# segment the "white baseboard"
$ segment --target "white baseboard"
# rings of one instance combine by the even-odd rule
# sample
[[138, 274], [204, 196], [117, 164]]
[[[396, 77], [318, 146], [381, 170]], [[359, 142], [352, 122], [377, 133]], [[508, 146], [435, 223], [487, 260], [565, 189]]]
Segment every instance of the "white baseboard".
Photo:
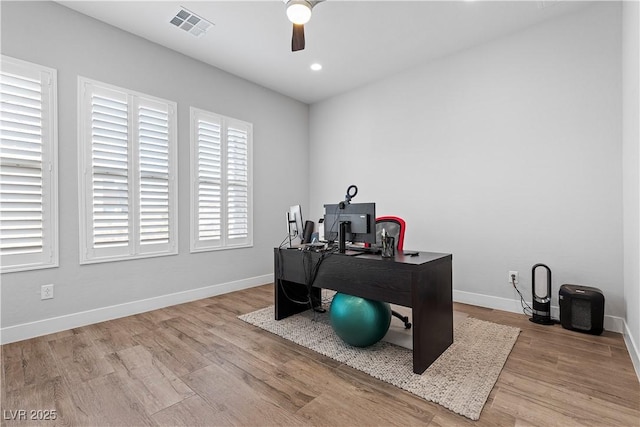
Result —
[[625, 321], [624, 339], [633, 364], [634, 368], [639, 380], [640, 380], [640, 350], [635, 342], [626, 322]]
[[[519, 300], [490, 296], [468, 292], [453, 290], [453, 300], [456, 302], [516, 313], [524, 313]], [[625, 332], [626, 324], [623, 318], [615, 316], [604, 315], [604, 329], [610, 331], [623, 334]], [[551, 317], [555, 319], [559, 319], [559, 306], [551, 306]]]
[[0, 329], [0, 343], [5, 344], [45, 335], [100, 322], [141, 313], [174, 305], [262, 285], [273, 281], [273, 275], [269, 274], [226, 283], [218, 284], [176, 293], [95, 309], [8, 327]]
[[519, 301], [505, 298], [489, 296], [482, 294], [461, 291], [453, 289], [453, 301], [466, 304], [516, 313], [522, 313], [522, 309]]

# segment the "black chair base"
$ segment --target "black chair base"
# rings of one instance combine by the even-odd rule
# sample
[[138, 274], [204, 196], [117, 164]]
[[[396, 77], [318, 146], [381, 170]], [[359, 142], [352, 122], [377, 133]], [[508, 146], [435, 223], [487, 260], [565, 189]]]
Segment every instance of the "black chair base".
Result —
[[399, 319], [404, 323], [405, 329], [410, 329], [412, 325], [409, 321], [409, 319], [407, 316], [403, 316], [399, 313], [395, 311], [392, 310], [392, 314], [393, 316], [398, 318]]

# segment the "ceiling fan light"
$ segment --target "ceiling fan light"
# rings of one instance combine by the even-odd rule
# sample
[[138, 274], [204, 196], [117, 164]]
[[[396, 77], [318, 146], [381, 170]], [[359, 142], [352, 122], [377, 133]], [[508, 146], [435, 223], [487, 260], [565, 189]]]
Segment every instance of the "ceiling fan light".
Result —
[[308, 1], [302, 0], [291, 0], [287, 5], [287, 17], [292, 23], [301, 25], [306, 23], [310, 20], [311, 14], [311, 6]]

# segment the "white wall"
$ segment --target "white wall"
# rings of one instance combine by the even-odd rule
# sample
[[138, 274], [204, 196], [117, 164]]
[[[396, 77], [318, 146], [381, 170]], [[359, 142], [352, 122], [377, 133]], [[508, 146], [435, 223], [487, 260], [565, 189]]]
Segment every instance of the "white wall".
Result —
[[[638, 108], [631, 91], [638, 91], [637, 76], [637, 3], [625, 2], [622, 53], [619, 4], [594, 5], [584, 11], [442, 59], [311, 107], [311, 148], [299, 142], [309, 139], [308, 106], [49, 2], [1, 2], [2, 53], [58, 69], [59, 89], [60, 268], [2, 275], [1, 324], [5, 340], [49, 325], [63, 326], [91, 318], [130, 312], [150, 304], [166, 304], [206, 293], [213, 293], [269, 281], [272, 270], [271, 248], [284, 237], [283, 211], [291, 204], [301, 203], [310, 219], [320, 218], [323, 203], [340, 201], [348, 184], [356, 183], [361, 189], [355, 201], [377, 201], [378, 213], [403, 215], [410, 223], [405, 247], [453, 253], [456, 295], [511, 301], [516, 297], [506, 280], [508, 270], [520, 270], [521, 289], [529, 296], [531, 265], [541, 261], [553, 268], [554, 294], [563, 282], [597, 286], [605, 291], [608, 315], [626, 316], [631, 339], [640, 342], [638, 263], [638, 224]], [[179, 256], [82, 266], [78, 265], [76, 90], [78, 74], [179, 102]], [[254, 123], [255, 245], [250, 249], [189, 255], [188, 228], [188, 108], [190, 104]], [[622, 100], [625, 108], [624, 240], [622, 236]], [[39, 299], [40, 284], [55, 283], [56, 299], [45, 301]], [[311, 165], [301, 162], [277, 165], [277, 159], [289, 158], [292, 152], [297, 159], [311, 158]], [[621, 85], [620, 53], [624, 58], [625, 81]]]
[[624, 246], [624, 290], [626, 310], [626, 321], [628, 329], [625, 333], [628, 346], [635, 350], [630, 352], [640, 378], [640, 216], [640, 81], [640, 6], [638, 2], [624, 2], [622, 9], [622, 66], [623, 84], [622, 88], [623, 98], [623, 166]]
[[[24, 334], [49, 332], [51, 328], [77, 326], [73, 323], [102, 320], [103, 316], [124, 315], [130, 312], [242, 287], [272, 282], [273, 249], [286, 236], [284, 214], [290, 204], [299, 203], [308, 206], [307, 164], [303, 161], [289, 162], [278, 159], [308, 159], [308, 106], [70, 10], [52, 2], [2, 2], [2, 53], [57, 69], [59, 82], [59, 158], [60, 268], [2, 275], [2, 324], [4, 342], [24, 338]], [[77, 81], [78, 75], [175, 101], [178, 105], [179, 169], [179, 255], [175, 256], [79, 266], [77, 140]], [[189, 254], [189, 109], [190, 105], [251, 122], [254, 126], [254, 248]], [[55, 299], [40, 301], [40, 285], [55, 283]]]
[[520, 271], [520, 288], [530, 302], [531, 268], [537, 262], [548, 264], [553, 274], [553, 305], [557, 305], [557, 291], [564, 282], [601, 287], [606, 297], [606, 315], [624, 316], [625, 308], [622, 269], [622, 207], [621, 64], [620, 3], [600, 3], [570, 15], [424, 65], [311, 106], [311, 171], [310, 194], [316, 217], [321, 214], [323, 203], [340, 201], [348, 184], [357, 184], [361, 190], [354, 202], [377, 201], [377, 214], [397, 214], [408, 220], [405, 248], [453, 253], [455, 296], [473, 303], [514, 306], [515, 293], [507, 280], [509, 270]]

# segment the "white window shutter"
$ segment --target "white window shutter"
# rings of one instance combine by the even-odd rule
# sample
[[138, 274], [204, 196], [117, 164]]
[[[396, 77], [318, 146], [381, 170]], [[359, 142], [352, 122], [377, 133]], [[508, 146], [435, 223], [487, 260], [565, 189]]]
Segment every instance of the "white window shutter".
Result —
[[191, 195], [192, 210], [191, 231], [191, 252], [247, 246], [252, 245], [251, 214], [252, 210], [251, 181], [251, 158], [252, 124], [230, 118], [191, 107], [191, 175], [193, 184]]
[[246, 244], [250, 242], [249, 191], [249, 128], [241, 123], [230, 123], [226, 130], [226, 177], [226, 212], [227, 222], [226, 227], [228, 245]]
[[78, 81], [82, 95], [79, 125], [81, 134], [80, 149], [81, 169], [84, 174], [80, 191], [81, 204], [84, 208], [81, 212], [81, 263], [88, 263], [175, 254], [177, 250], [177, 214], [176, 210], [177, 192], [175, 178], [177, 147], [175, 103], [137, 93], [80, 77]]
[[127, 254], [130, 240], [130, 219], [129, 205], [130, 201], [129, 180], [130, 171], [129, 135], [129, 111], [127, 94], [102, 88], [93, 88], [90, 94], [90, 166], [91, 252], [98, 254]]
[[208, 246], [220, 246], [222, 242], [222, 134], [220, 121], [214, 118], [198, 117], [197, 122], [197, 168], [198, 176], [196, 193], [197, 213], [197, 240], [203, 242]]
[[167, 245], [170, 241], [170, 220], [171, 216], [170, 207], [170, 124], [168, 106], [141, 99], [138, 108], [139, 188], [139, 227], [140, 233], [139, 241], [141, 246], [156, 245], [160, 244]]
[[55, 169], [56, 165], [56, 107], [55, 103], [56, 71], [50, 69], [3, 56], [0, 77], [0, 183], [0, 249], [2, 272], [17, 271], [57, 266], [57, 214]]
[[42, 252], [43, 239], [42, 204], [42, 174], [43, 170], [42, 153], [42, 98], [40, 82], [17, 76], [8, 75], [3, 72], [0, 79], [2, 102], [1, 122], [2, 142], [2, 191], [0, 200], [2, 204], [2, 255]]

